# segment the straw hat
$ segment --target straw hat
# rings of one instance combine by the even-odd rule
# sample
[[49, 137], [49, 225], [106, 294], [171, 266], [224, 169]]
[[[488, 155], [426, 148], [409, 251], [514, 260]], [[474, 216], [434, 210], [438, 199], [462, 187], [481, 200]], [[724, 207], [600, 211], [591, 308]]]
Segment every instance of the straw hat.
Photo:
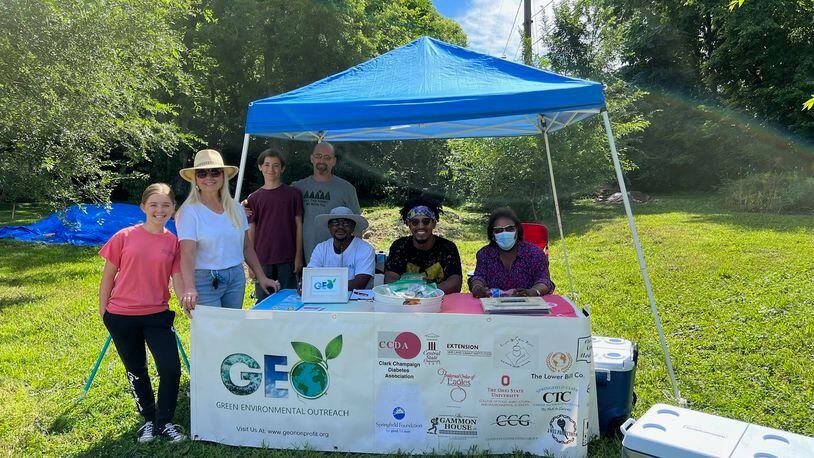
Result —
[[182, 178], [189, 182], [194, 182], [195, 178], [195, 171], [199, 169], [211, 169], [222, 168], [229, 179], [237, 175], [239, 170], [237, 167], [224, 165], [223, 159], [221, 155], [218, 151], [211, 149], [205, 149], [197, 152], [195, 156], [193, 167], [181, 169], [179, 173]]
[[368, 227], [368, 221], [363, 216], [352, 213], [354, 212], [349, 208], [340, 206], [333, 209], [327, 214], [321, 214], [316, 216], [315, 223], [318, 226], [326, 226], [330, 220], [337, 219], [346, 219], [354, 221], [356, 225], [354, 229], [353, 235], [358, 236], [362, 234]]

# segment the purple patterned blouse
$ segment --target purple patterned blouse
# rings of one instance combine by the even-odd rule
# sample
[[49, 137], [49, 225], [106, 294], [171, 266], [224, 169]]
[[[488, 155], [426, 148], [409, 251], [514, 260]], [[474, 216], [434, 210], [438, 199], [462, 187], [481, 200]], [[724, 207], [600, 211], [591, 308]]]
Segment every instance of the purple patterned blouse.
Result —
[[510, 269], [506, 269], [500, 259], [499, 254], [500, 250], [496, 245], [491, 243], [478, 251], [476, 255], [476, 268], [472, 280], [479, 279], [489, 288], [498, 288], [502, 290], [521, 288], [528, 289], [539, 283], [545, 283], [549, 288], [548, 294], [553, 293], [555, 286], [550, 278], [547, 254], [543, 250], [532, 244], [521, 240], [516, 246], [517, 256]]

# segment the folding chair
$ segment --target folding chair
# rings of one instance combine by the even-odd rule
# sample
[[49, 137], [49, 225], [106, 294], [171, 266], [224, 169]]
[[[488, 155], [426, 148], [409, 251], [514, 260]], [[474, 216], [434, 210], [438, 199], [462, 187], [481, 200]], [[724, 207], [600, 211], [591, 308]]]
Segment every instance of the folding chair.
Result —
[[548, 244], [548, 230], [545, 225], [537, 223], [522, 223], [521, 222], [524, 234], [524, 241], [531, 243], [542, 249], [547, 255], [549, 251]]
[[[96, 360], [86, 383], [80, 396], [77, 400], [77, 402], [83, 400], [87, 394], [104, 357], [112, 340], [112, 338], [109, 334]], [[186, 368], [188, 373], [190, 373], [190, 366], [188, 358], [175, 328], [173, 326], [172, 330], [175, 336], [176, 343], [180, 353], [183, 362]]]

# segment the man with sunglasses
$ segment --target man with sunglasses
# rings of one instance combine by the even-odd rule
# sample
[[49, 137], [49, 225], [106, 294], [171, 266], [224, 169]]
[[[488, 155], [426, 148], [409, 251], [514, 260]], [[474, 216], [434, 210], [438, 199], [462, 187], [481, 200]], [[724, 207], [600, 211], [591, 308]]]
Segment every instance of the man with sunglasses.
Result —
[[370, 244], [359, 237], [368, 227], [368, 223], [365, 218], [346, 207], [338, 207], [333, 209], [327, 214], [318, 215], [315, 222], [326, 226], [331, 235], [331, 239], [326, 240], [315, 247], [308, 264], [309, 267], [348, 267], [348, 290], [365, 289], [374, 275], [375, 261], [375, 250]]
[[540, 296], [553, 293], [555, 286], [550, 279], [548, 257], [542, 249], [523, 240], [523, 231], [521, 223], [515, 212], [507, 207], [496, 209], [491, 215], [487, 224], [487, 237], [490, 243], [476, 253], [476, 266], [475, 273], [469, 281], [470, 290], [475, 298], [491, 296], [491, 289], [498, 289], [513, 296]]
[[316, 224], [316, 216], [328, 213], [331, 209], [342, 206], [350, 208], [356, 214], [360, 214], [360, 207], [354, 186], [347, 181], [332, 174], [333, 169], [336, 164], [337, 160], [333, 146], [327, 142], [321, 142], [316, 144], [310, 157], [313, 168], [313, 175], [295, 182], [291, 185], [301, 191], [304, 209], [303, 216], [303, 239], [304, 259], [309, 260], [316, 245], [330, 237], [325, 224]]
[[460, 292], [462, 283], [462, 275], [461, 262], [458, 250], [454, 243], [433, 233], [442, 210], [440, 203], [424, 196], [410, 200], [400, 211], [401, 216], [412, 235], [400, 238], [393, 242], [385, 265], [385, 283], [394, 282], [406, 273], [418, 273], [423, 275], [428, 282], [436, 283], [437, 287], [447, 294]]

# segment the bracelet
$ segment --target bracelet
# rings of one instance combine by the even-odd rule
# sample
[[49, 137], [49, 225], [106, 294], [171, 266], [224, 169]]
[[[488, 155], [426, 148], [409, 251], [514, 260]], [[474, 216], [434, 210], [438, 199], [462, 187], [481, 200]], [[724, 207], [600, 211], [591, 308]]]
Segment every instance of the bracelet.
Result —
[[541, 297], [542, 295], [538, 289], [536, 288], [532, 288], [537, 294], [538, 297]]

